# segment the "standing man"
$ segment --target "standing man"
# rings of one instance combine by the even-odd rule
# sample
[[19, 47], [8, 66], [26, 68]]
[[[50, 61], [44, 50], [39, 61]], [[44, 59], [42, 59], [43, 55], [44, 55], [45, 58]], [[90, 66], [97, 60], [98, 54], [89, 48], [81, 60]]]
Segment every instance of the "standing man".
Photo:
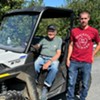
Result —
[[[41, 69], [43, 70], [47, 70], [48, 72], [46, 79], [44, 81], [44, 87], [43, 87], [41, 100], [47, 100], [46, 94], [47, 96], [48, 88], [50, 88], [51, 87], [54, 80], [58, 71], [59, 62], [58, 60], [61, 54], [61, 49], [62, 39], [60, 37], [56, 36], [57, 33], [56, 26], [52, 24], [48, 26], [47, 29], [47, 33], [48, 33], [47, 37], [46, 37], [39, 42], [40, 43], [36, 45], [39, 47], [41, 46], [41, 51], [39, 56], [35, 62], [35, 70], [38, 75], [39, 75]], [[37, 79], [38, 81], [38, 78]]]
[[[100, 48], [100, 43], [99, 34], [97, 30], [97, 29], [94, 28], [88, 25], [89, 19], [90, 21], [90, 16], [89, 12], [85, 11], [84, 11], [79, 14], [79, 16], [80, 26], [76, 28], [72, 29], [71, 34], [71, 40], [69, 46], [67, 61], [67, 65], [69, 73], [68, 86], [67, 96], [67, 100], [74, 100], [74, 92], [76, 80], [78, 72], [78, 69], [80, 69], [82, 73], [82, 87], [80, 93], [80, 100], [86, 100], [86, 97], [88, 93], [89, 83], [90, 76], [91, 72], [91, 65], [94, 59], [94, 56]], [[94, 40], [97, 44], [96, 48], [93, 52], [93, 42]]]

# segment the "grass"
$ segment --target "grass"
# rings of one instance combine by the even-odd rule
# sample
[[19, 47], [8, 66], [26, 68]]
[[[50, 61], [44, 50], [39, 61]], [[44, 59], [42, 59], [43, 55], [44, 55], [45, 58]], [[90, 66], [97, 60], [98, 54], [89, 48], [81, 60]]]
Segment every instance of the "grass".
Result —
[[96, 57], [100, 56], [100, 49], [95, 56]]

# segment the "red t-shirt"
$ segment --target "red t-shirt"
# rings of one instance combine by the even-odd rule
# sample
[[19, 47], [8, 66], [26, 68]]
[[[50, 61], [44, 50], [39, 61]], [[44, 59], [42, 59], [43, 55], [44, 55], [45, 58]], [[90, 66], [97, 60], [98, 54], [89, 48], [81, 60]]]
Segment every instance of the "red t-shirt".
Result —
[[94, 28], [89, 26], [87, 29], [82, 29], [78, 27], [79, 28], [76, 28], [72, 29], [71, 34], [71, 42], [72, 40], [74, 44], [72, 53], [71, 58], [73, 60], [85, 62], [92, 63], [92, 59], [93, 47], [93, 41], [97, 42], [96, 43], [100, 42], [99, 34], [97, 30]]

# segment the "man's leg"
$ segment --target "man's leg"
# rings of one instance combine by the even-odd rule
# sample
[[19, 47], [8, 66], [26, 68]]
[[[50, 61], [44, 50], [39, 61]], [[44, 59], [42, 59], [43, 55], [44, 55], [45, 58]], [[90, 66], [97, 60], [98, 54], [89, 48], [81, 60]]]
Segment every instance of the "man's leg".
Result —
[[44, 82], [45, 85], [49, 87], [51, 87], [52, 84], [55, 78], [58, 71], [59, 61], [54, 61], [54, 63], [53, 61], [51, 65], [48, 69], [48, 71], [49, 71], [47, 76]]
[[47, 95], [49, 87], [48, 89], [48, 87], [44, 85], [42, 89], [41, 100], [47, 100]]
[[38, 75], [40, 73], [40, 69], [41, 69], [44, 63], [44, 59], [43, 58], [39, 56], [35, 62], [34, 65], [36, 73], [36, 79], [37, 81]]
[[51, 86], [56, 76], [57, 70], [58, 72], [59, 61], [54, 61], [54, 63], [53, 61], [51, 65], [48, 69], [48, 71], [49, 71], [46, 78], [44, 82], [44, 85], [42, 91], [42, 95], [41, 100], [47, 100], [47, 94], [48, 90]]
[[69, 73], [68, 71], [68, 87], [67, 96], [67, 100], [74, 100], [75, 97], [74, 96], [75, 85], [78, 72], [78, 65], [79, 67], [78, 62], [74, 61], [71, 61], [70, 65], [68, 69]]
[[81, 69], [82, 71], [82, 88], [80, 94], [80, 100], [85, 100], [86, 97], [88, 93], [89, 83], [91, 72], [91, 64], [89, 63], [84, 63]]

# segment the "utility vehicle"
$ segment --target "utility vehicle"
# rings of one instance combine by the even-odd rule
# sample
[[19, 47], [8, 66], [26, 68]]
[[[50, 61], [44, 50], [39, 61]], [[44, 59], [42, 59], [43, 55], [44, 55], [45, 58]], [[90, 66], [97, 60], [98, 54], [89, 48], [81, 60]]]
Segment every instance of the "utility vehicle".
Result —
[[[61, 18], [61, 19], [66, 18], [66, 20], [65, 24], [69, 19], [70, 25], [68, 26], [70, 30], [73, 26], [73, 19], [74, 13], [72, 10], [68, 9], [51, 7], [35, 7], [34, 5], [34, 7], [11, 11], [5, 14], [3, 17], [0, 28], [0, 100], [39, 100], [39, 99], [41, 95], [40, 94], [43, 83], [43, 78], [44, 80], [45, 74], [43, 73], [41, 73], [39, 84], [37, 85], [35, 81], [35, 76], [36, 74], [34, 68], [34, 62], [38, 56], [39, 55], [39, 51], [35, 50], [32, 46], [34, 44], [38, 43], [41, 38], [42, 34], [40, 37], [37, 35], [36, 36], [40, 24], [42, 19], [46, 19]], [[53, 97], [66, 91], [67, 87], [67, 74], [66, 61], [67, 53], [68, 49], [69, 39], [70, 32], [66, 32], [66, 36], [63, 40], [62, 48], [62, 52], [61, 56], [59, 60], [60, 62], [59, 66], [59, 70], [56, 77], [55, 82], [54, 80], [53, 84], [48, 93], [48, 99]]]

